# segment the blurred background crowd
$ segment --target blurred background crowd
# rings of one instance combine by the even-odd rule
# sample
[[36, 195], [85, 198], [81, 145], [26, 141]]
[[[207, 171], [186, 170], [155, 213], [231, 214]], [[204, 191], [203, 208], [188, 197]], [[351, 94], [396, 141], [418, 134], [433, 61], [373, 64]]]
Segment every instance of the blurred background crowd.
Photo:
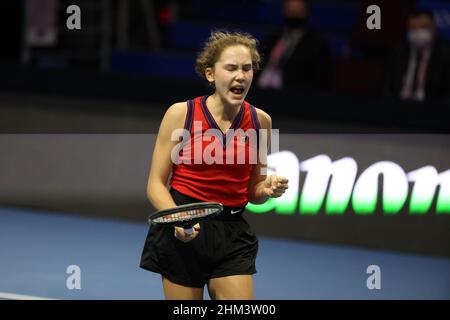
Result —
[[[264, 59], [263, 69], [255, 80], [258, 88], [274, 90], [286, 87], [331, 92], [381, 96], [387, 98], [417, 101], [449, 99], [450, 95], [450, 2], [442, 0], [375, 0], [371, 1], [345, 0], [340, 1], [330, 0], [151, 0], [128, 1], [124, 0], [72, 1], [64, 0], [29, 0], [15, 2], [8, 10], [8, 17], [2, 21], [10, 45], [0, 52], [1, 63], [11, 62], [39, 68], [68, 69], [87, 69], [124, 72], [185, 79], [197, 79], [193, 67], [196, 54], [213, 29], [237, 30], [251, 33], [259, 40]], [[67, 30], [66, 23], [69, 16], [65, 9], [72, 4], [78, 5], [81, 10], [81, 30]], [[370, 30], [366, 24], [370, 14], [366, 11], [369, 5], [378, 5], [381, 10], [381, 28]]]

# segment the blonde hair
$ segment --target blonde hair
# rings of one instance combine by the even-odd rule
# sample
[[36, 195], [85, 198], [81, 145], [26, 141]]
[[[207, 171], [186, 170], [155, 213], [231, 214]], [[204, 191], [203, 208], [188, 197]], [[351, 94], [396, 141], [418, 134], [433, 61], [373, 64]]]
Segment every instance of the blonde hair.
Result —
[[261, 57], [257, 49], [258, 44], [258, 40], [251, 35], [247, 33], [220, 31], [213, 31], [203, 48], [199, 53], [196, 60], [195, 70], [200, 77], [205, 78], [205, 71], [206, 69], [214, 66], [223, 51], [228, 47], [238, 45], [242, 45], [246, 47], [250, 50], [252, 61], [252, 67], [254, 71], [258, 71], [260, 67]]

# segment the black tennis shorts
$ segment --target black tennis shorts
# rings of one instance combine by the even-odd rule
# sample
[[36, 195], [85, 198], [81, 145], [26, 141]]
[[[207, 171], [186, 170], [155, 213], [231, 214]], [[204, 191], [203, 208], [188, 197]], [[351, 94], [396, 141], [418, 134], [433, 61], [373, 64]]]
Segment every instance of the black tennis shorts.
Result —
[[[150, 226], [141, 257], [140, 267], [153, 272], [159, 273], [172, 282], [185, 286], [203, 288], [209, 279], [234, 275], [256, 274], [255, 262], [258, 249], [258, 241], [246, 220], [242, 217], [243, 207], [240, 213], [231, 214], [232, 209], [234, 213], [238, 208], [225, 207], [224, 211], [219, 215], [205, 221], [200, 222], [201, 228], [198, 236], [189, 242], [185, 243], [174, 237], [174, 227], [155, 225]], [[201, 201], [182, 194], [172, 188], [170, 192], [176, 204], [179, 205]]]

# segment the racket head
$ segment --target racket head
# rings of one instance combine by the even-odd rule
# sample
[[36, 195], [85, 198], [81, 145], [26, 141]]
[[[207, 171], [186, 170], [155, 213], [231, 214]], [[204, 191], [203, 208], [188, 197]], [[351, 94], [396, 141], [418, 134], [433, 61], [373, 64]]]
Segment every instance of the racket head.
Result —
[[157, 224], [167, 226], [173, 226], [182, 227], [186, 229], [191, 227], [199, 222], [210, 218], [219, 214], [223, 211], [223, 206], [221, 203], [213, 202], [200, 202], [198, 203], [185, 204], [173, 208], [157, 211], [151, 214], [148, 219], [148, 223], [155, 225]]

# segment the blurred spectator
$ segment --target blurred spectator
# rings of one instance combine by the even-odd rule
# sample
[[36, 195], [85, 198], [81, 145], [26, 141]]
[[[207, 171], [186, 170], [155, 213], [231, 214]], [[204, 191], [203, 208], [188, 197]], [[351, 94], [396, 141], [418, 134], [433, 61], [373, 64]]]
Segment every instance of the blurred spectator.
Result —
[[331, 58], [327, 44], [313, 31], [308, 27], [309, 9], [308, 4], [306, 0], [285, 0], [283, 4], [284, 26], [277, 34], [268, 37], [267, 44], [262, 46], [262, 50], [265, 62], [262, 72], [258, 80], [259, 87], [277, 89], [284, 87], [296, 87], [320, 89], [329, 89], [331, 74]]
[[383, 94], [388, 97], [399, 98], [403, 100], [407, 100], [422, 101], [430, 99], [440, 99], [450, 97], [450, 46], [446, 41], [439, 37], [432, 12], [425, 10], [420, 10], [410, 13], [408, 20], [408, 26], [407, 39], [401, 42], [398, 46], [394, 48], [386, 67]]
[[26, 5], [26, 44], [30, 46], [54, 46], [57, 41], [58, 25], [57, 17], [59, 4], [57, 0], [27, 0]]
[[[356, 56], [360, 51], [366, 60], [373, 60], [382, 61], [386, 59], [392, 46], [402, 39], [406, 31], [406, 22], [409, 14], [415, 6], [415, 0], [363, 0], [360, 7], [361, 9], [359, 18], [352, 33], [350, 42], [351, 50], [356, 52]], [[367, 28], [367, 20], [369, 16], [366, 11], [370, 5], [376, 5], [380, 8], [381, 14], [381, 29], [377, 29], [371, 30]]]

